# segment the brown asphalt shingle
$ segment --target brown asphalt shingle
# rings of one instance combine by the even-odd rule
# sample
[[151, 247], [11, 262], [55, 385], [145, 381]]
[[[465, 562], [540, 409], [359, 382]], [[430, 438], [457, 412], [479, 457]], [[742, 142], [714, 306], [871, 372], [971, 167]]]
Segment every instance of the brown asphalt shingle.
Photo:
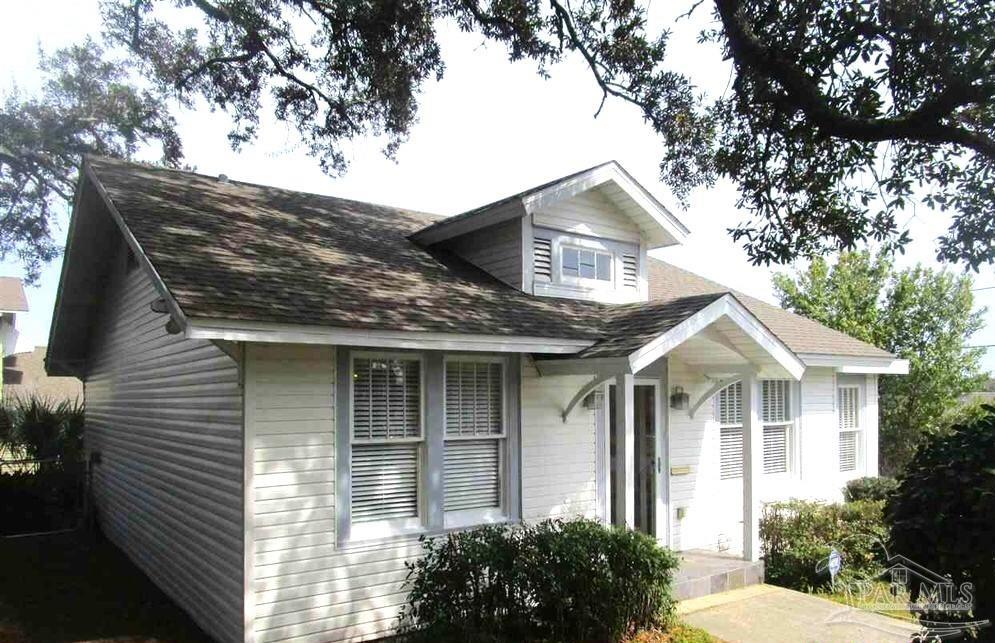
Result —
[[[651, 303], [616, 305], [526, 295], [453, 255], [419, 247], [408, 236], [440, 220], [435, 216], [402, 209], [215, 178], [193, 173], [93, 157], [86, 162], [186, 316], [191, 318], [312, 325], [341, 328], [528, 336], [596, 341], [582, 356], [601, 357], [628, 354], [728, 292], [727, 288], [657, 260], [650, 261], [650, 289]], [[761, 301], [737, 294], [737, 298], [795, 352], [888, 357], [886, 352]]]
[[[741, 293], [733, 292], [737, 299], [791, 350], [798, 354], [815, 354], [869, 357], [894, 357], [891, 353], [832, 329], [807, 318]], [[650, 300], [669, 300], [686, 296], [731, 292], [729, 288], [693, 273], [656, 259], [651, 258], [649, 264]]]

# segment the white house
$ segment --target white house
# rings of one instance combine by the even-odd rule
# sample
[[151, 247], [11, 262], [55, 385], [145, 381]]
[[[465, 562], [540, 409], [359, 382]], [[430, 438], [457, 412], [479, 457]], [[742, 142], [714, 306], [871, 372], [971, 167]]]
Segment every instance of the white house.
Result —
[[645, 531], [676, 550], [709, 549], [758, 558], [757, 517], [763, 501], [786, 497], [836, 498], [847, 479], [877, 473], [877, 374], [906, 372], [894, 355], [646, 256], [648, 250], [680, 244], [688, 229], [616, 163], [606, 163], [451, 218], [90, 157], [82, 168], [48, 352], [48, 371], [84, 379], [95, 504], [103, 531], [206, 630], [221, 641], [329, 641], [374, 639], [391, 633], [404, 598], [405, 561], [419, 554], [418, 537], [483, 523], [587, 516]]

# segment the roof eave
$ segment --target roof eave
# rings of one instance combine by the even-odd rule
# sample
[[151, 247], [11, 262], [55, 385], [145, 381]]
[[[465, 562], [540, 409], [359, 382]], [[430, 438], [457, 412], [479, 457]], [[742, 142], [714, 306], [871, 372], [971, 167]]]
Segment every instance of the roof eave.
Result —
[[830, 367], [840, 373], [906, 375], [909, 373], [909, 361], [892, 355], [874, 356], [860, 356], [836, 354], [800, 353], [799, 356], [806, 365], [812, 367]]

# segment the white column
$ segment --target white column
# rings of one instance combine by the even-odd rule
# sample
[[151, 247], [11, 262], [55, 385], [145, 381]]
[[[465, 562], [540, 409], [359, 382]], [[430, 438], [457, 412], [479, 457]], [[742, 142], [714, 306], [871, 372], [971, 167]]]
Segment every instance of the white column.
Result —
[[743, 549], [744, 559], [757, 562], [760, 557], [759, 523], [760, 513], [760, 504], [758, 490], [759, 477], [762, 473], [762, 430], [760, 414], [760, 393], [758, 380], [756, 374], [751, 372], [746, 375], [742, 381], [743, 457]]
[[656, 479], [655, 516], [654, 534], [658, 543], [667, 547], [671, 546], [670, 529], [669, 476], [670, 472], [669, 457], [669, 440], [670, 412], [669, 397], [670, 393], [669, 374], [669, 359], [664, 357], [660, 379], [659, 398], [656, 402], [657, 406], [657, 420], [655, 430]]
[[635, 527], [635, 442], [634, 413], [634, 376], [630, 373], [622, 373], [616, 376], [615, 434], [616, 462], [614, 500], [618, 524], [630, 529]]
[[866, 402], [863, 413], [862, 434], [864, 438], [864, 464], [863, 475], [873, 477], [879, 476], [879, 421], [878, 398], [878, 375], [871, 374], [866, 376], [865, 397]]

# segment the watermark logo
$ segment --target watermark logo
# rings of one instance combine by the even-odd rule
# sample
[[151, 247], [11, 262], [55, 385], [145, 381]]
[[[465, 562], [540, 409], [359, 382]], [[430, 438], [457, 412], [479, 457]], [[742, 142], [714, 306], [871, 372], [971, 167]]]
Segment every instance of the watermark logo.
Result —
[[[871, 578], [854, 578], [842, 573], [845, 566], [845, 554], [834, 547], [827, 558], [817, 565], [816, 572], [830, 574], [832, 589], [837, 596], [845, 597], [846, 603], [859, 612], [873, 612], [899, 618], [917, 617], [921, 630], [912, 636], [913, 641], [940, 641], [962, 638], [970, 632], [990, 625], [988, 620], [971, 620], [970, 616], [974, 606], [974, 588], [971, 582], [956, 583], [948, 576], [929, 569], [905, 556], [889, 552], [883, 544], [878, 543], [885, 555], [884, 570]], [[859, 618], [834, 615], [834, 622], [859, 621]]]

